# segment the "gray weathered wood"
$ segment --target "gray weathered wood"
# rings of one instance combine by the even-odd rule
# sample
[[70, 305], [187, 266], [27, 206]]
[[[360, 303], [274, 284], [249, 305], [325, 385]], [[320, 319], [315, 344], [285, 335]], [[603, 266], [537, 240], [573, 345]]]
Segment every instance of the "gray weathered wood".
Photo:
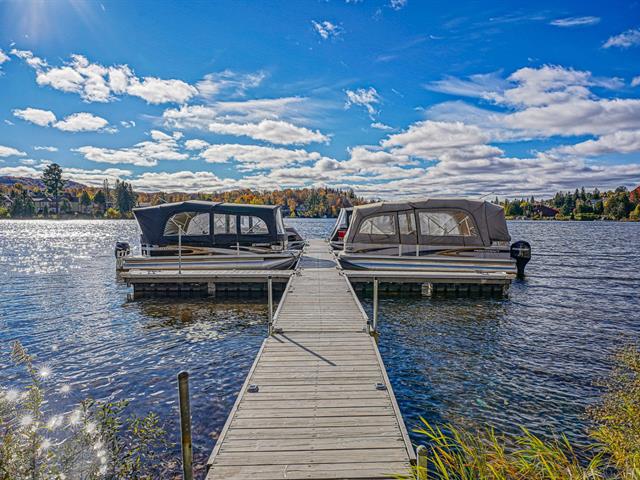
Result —
[[[408, 473], [415, 456], [374, 339], [368, 333], [366, 316], [346, 277], [340, 274], [326, 243], [312, 240], [300, 263], [300, 273], [291, 277], [273, 320], [274, 334], [265, 340], [209, 459], [207, 479], [288, 479], [387, 478], [391, 475]], [[258, 392], [247, 392], [248, 384], [258, 385]]]

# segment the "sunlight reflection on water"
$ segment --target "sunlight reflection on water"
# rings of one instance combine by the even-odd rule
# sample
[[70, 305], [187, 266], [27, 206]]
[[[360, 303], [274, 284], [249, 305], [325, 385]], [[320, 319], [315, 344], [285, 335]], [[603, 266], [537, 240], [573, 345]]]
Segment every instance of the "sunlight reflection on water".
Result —
[[[592, 382], [609, 371], [608, 355], [621, 343], [640, 338], [638, 287], [640, 256], [631, 241], [640, 237], [640, 224], [601, 223], [511, 222], [512, 237], [532, 242], [534, 257], [527, 269], [528, 279], [514, 283], [509, 299], [382, 297], [380, 349], [409, 429], [416, 424], [419, 414], [437, 422], [455, 420], [476, 424], [491, 423], [506, 431], [519, 423], [540, 432], [550, 428], [566, 431], [572, 439], [584, 440], [584, 408], [600, 394]], [[126, 302], [127, 286], [116, 281], [113, 247], [117, 239], [137, 245], [138, 230], [134, 221], [0, 221], [0, 346], [0, 384], [14, 385], [19, 373], [8, 361], [9, 342], [18, 338], [52, 373], [47, 381], [55, 392], [51, 410], [69, 413], [81, 398], [129, 398], [136, 413], [154, 410], [166, 421], [176, 443], [177, 402], [175, 376], [182, 368], [190, 371], [196, 461], [202, 463], [210, 451], [266, 332], [266, 303], [264, 298], [229, 298], [212, 302], [206, 299], [154, 299]], [[287, 220], [308, 237], [325, 237], [332, 226], [333, 219], [319, 220]], [[364, 307], [371, 311], [371, 299], [364, 297]]]

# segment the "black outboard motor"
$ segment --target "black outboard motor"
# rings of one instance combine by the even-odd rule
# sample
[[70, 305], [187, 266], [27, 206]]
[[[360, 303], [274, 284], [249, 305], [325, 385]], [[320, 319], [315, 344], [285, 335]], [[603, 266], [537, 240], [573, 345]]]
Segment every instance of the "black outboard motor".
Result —
[[524, 277], [524, 273], [525, 267], [531, 258], [531, 247], [529, 243], [525, 241], [517, 241], [511, 245], [510, 250], [510, 256], [516, 260], [517, 272], [518, 277]]
[[126, 242], [118, 241], [115, 246], [115, 258], [119, 258], [130, 255], [131, 251], [130, 243]]
[[115, 246], [116, 268], [117, 271], [122, 271], [124, 264], [124, 259], [131, 254], [131, 248], [129, 242], [124, 242], [118, 241]]

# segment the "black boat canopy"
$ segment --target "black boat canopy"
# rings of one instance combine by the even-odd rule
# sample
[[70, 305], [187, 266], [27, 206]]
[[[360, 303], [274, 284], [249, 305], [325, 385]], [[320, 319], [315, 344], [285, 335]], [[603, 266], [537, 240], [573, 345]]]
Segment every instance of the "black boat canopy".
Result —
[[134, 209], [133, 213], [142, 231], [142, 243], [161, 246], [177, 243], [180, 231], [184, 245], [228, 247], [237, 243], [241, 245], [251, 244], [274, 243], [287, 240], [279, 205], [248, 205], [191, 200], [187, 201]]
[[354, 207], [348, 232], [345, 237], [345, 244], [396, 244], [464, 246], [490, 246], [493, 241], [511, 241], [503, 211], [501, 207], [485, 201], [462, 199], [445, 199], [438, 198], [409, 202], [383, 202]]

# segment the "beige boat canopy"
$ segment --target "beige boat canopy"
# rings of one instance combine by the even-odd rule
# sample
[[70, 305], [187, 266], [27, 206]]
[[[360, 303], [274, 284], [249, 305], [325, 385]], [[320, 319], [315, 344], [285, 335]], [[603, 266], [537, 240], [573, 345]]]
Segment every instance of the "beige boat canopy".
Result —
[[444, 199], [439, 198], [408, 202], [383, 202], [354, 207], [349, 229], [344, 240], [345, 246], [350, 244], [415, 245], [477, 246], [490, 246], [493, 241], [511, 241], [502, 207], [485, 201], [462, 199]]

